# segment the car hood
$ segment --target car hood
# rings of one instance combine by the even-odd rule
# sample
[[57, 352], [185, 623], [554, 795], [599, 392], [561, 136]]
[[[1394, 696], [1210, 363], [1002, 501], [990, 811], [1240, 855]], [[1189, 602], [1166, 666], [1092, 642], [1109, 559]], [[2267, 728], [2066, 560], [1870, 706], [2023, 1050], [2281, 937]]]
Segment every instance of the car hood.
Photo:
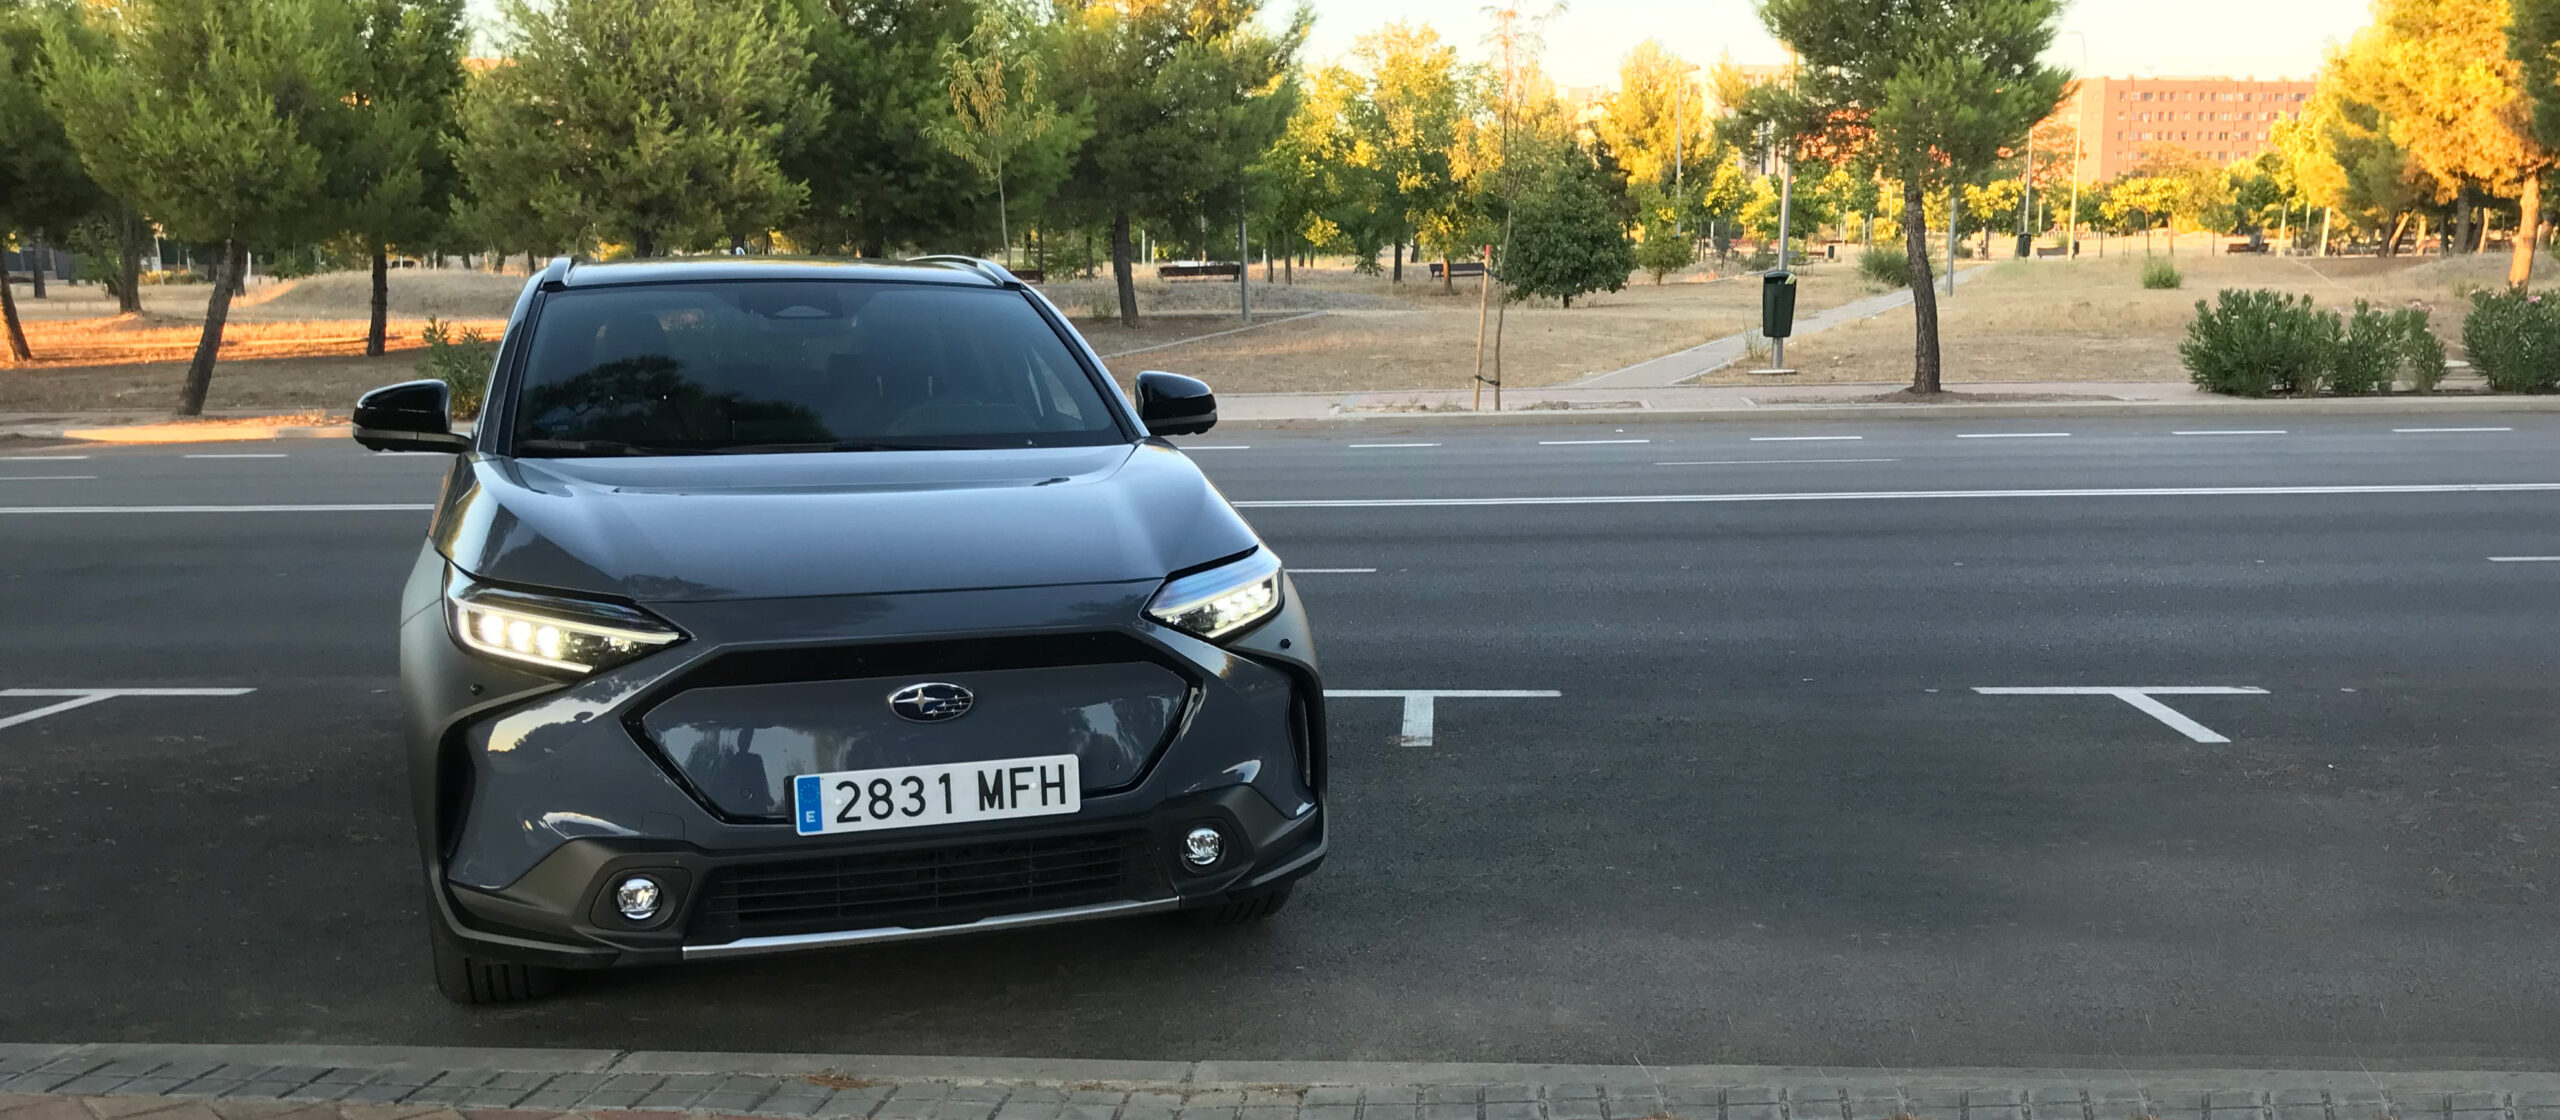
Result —
[[602, 458], [471, 458], [457, 464], [432, 529], [441, 551], [467, 573], [498, 582], [655, 601], [725, 600], [971, 589], [1147, 580], [1249, 550], [1260, 542], [1190, 460], [1165, 445], [1149, 444], [1049, 449]]

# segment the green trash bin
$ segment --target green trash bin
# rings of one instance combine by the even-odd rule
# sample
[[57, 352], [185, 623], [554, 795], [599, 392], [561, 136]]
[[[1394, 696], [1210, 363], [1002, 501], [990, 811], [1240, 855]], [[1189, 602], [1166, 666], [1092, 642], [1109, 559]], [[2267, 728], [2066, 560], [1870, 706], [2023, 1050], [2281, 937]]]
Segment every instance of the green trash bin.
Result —
[[1774, 270], [1764, 274], [1762, 335], [1771, 339], [1790, 338], [1796, 295], [1796, 276], [1790, 271]]

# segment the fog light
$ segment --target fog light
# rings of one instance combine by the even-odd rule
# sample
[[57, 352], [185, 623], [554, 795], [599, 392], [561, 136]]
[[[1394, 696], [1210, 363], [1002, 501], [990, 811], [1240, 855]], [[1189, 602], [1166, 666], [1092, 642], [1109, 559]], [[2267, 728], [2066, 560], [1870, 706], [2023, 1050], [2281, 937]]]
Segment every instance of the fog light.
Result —
[[661, 902], [661, 889], [656, 881], [645, 876], [633, 876], [622, 881], [616, 888], [615, 903], [618, 911], [625, 919], [635, 922], [645, 922], [657, 916]]
[[1216, 865], [1223, 857], [1223, 836], [1216, 828], [1204, 826], [1193, 829], [1184, 838], [1183, 845], [1185, 861], [1195, 868], [1207, 868]]

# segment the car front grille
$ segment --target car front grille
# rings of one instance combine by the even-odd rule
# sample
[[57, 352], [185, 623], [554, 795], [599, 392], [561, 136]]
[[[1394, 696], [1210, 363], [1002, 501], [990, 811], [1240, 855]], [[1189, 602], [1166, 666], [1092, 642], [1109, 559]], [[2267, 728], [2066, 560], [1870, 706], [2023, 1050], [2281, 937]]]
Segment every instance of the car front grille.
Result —
[[990, 917], [1167, 895], [1143, 832], [1131, 831], [994, 842], [904, 851], [779, 861], [719, 869], [709, 876], [686, 939], [699, 946], [752, 937], [781, 936], [891, 927], [925, 928], [964, 924]]

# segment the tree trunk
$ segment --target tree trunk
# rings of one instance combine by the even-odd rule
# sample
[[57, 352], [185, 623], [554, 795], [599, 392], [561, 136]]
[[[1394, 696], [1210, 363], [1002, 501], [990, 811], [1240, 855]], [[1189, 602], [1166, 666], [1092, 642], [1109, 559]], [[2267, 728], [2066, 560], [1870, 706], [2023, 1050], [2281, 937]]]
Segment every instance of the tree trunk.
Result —
[[1283, 259], [1283, 282], [1290, 285], [1294, 285], [1294, 265], [1298, 255], [1297, 249], [1293, 240], [1284, 243], [1288, 246]]
[[643, 229], [636, 232], [634, 240], [633, 251], [635, 257], [644, 259], [654, 256], [654, 239], [651, 231]]
[[51, 256], [43, 240], [42, 232], [38, 231], [31, 239], [22, 255], [30, 265], [31, 279], [31, 298], [41, 300], [48, 299], [48, 289], [45, 274], [45, 267]]
[[246, 265], [246, 248], [238, 242], [226, 242], [214, 276], [214, 283], [197, 349], [189, 365], [176, 411], [180, 416], [196, 416], [202, 413], [230, 305], [241, 284]]
[[139, 296], [143, 232], [140, 216], [130, 208], [119, 205], [116, 214], [119, 284], [116, 294], [120, 313], [141, 313], [142, 305]]
[[1130, 237], [1130, 219], [1126, 210], [1115, 212], [1111, 236], [1111, 255], [1114, 278], [1123, 326], [1135, 329], [1139, 323], [1135, 294]]
[[1393, 265], [1391, 281], [1400, 284], [1402, 279], [1402, 272], [1404, 257], [1404, 243], [1400, 234], [1393, 248]]
[[371, 281], [369, 321], [364, 354], [370, 357], [379, 357], [385, 353], [387, 326], [388, 288], [388, 267], [386, 247], [377, 242], [371, 250]]
[[9, 352], [13, 362], [31, 361], [32, 356], [25, 337], [11, 285], [8, 280], [5, 268], [0, 268], [0, 323], [4, 323]]
[[2467, 183], [2458, 189], [2453, 236], [2447, 247], [2447, 255], [2467, 254], [2473, 251], [2472, 234], [2474, 226], [2469, 188]]
[[2541, 226], [2540, 171], [2525, 176], [2519, 202], [2519, 223], [2514, 235], [2508, 279], [2512, 289], [2522, 293], [2528, 288]]
[[1920, 394], [1934, 394], [1941, 391], [1941, 373], [1936, 296], [1925, 229], [1925, 211], [1921, 189], [1916, 182], [1907, 181], [1904, 190], [1904, 225], [1907, 253], [1910, 259], [1915, 333], [1915, 360], [1912, 392]]
[[2387, 239], [2381, 247], [2381, 257], [2390, 258], [2397, 255], [2397, 246], [2406, 229], [2411, 213], [2403, 211], [2399, 214]]

